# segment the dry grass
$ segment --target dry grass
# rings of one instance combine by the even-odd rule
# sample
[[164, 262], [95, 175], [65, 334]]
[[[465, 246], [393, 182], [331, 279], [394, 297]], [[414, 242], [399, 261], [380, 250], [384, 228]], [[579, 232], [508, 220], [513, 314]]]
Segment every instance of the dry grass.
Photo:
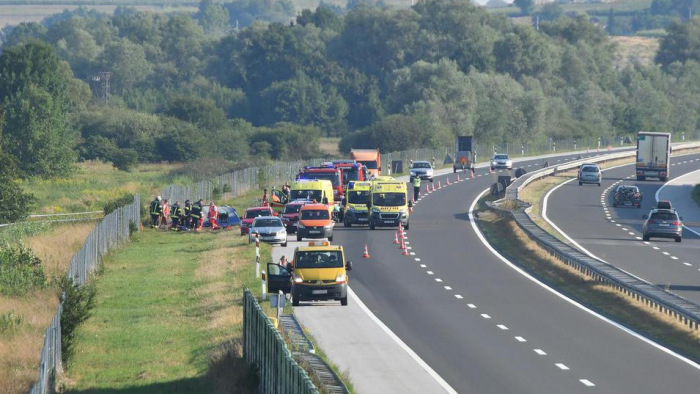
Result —
[[333, 157], [340, 157], [341, 155], [338, 149], [338, 145], [340, 141], [340, 138], [333, 137], [333, 138], [330, 137], [326, 138], [321, 138], [321, 141], [319, 147], [322, 153], [328, 156]]
[[[0, 334], [0, 385], [2, 393], [21, 393], [28, 392], [37, 376], [41, 350], [43, 345], [43, 335], [58, 307], [57, 289], [52, 285], [47, 288], [22, 297], [0, 297], [0, 315], [11, 313], [22, 318], [20, 326], [11, 333]], [[44, 264], [46, 274], [49, 279], [66, 274], [72, 256], [82, 245], [86, 237], [94, 229], [95, 223], [81, 223], [56, 227], [48, 233], [28, 238], [24, 242], [33, 248]]]
[[659, 47], [659, 39], [650, 37], [637, 37], [611, 36], [610, 40], [616, 44], [616, 50], [614, 64], [617, 69], [622, 69], [635, 64], [640, 64], [646, 66], [654, 65], [654, 57]]

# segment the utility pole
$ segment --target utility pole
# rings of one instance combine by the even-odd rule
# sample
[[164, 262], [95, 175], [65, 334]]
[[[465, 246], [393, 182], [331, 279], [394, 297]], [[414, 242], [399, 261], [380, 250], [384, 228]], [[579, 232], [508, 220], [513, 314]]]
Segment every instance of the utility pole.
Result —
[[92, 80], [97, 83], [100, 83], [100, 87], [98, 91], [96, 88], [97, 94], [104, 102], [105, 106], [109, 106], [110, 94], [110, 83], [113, 73], [111, 72], [98, 72], [98, 74], [93, 76]]

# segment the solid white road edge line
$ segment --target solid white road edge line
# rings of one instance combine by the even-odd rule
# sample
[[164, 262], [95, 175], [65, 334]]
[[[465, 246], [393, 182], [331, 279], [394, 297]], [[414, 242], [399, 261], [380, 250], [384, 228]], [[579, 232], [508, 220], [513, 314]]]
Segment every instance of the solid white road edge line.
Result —
[[[665, 183], [659, 188], [655, 194], [655, 199], [658, 203], [660, 193], [666, 186], [671, 184], [684, 178], [684, 177], [692, 175], [700, 170], [695, 170], [697, 171], [692, 171], [685, 174], [679, 177], [670, 180]], [[694, 230], [689, 228], [684, 225], [683, 228], [695, 234], [696, 235], [700, 236], [700, 233]]]
[[[534, 278], [529, 278], [555, 294], [583, 310], [604, 321], [639, 339], [652, 346], [674, 357], [699, 370], [700, 370], [700, 364], [697, 363], [677, 353], [630, 329], [601, 315], [594, 311], [589, 309], [575, 301], [561, 294], [541, 283]], [[582, 247], [550, 221], [546, 215], [547, 201], [552, 192], [569, 181], [567, 181], [557, 186], [548, 192], [543, 200], [542, 217], [557, 231], [576, 246], [583, 252], [594, 258], [607, 263]], [[473, 209], [478, 198], [490, 190], [486, 190], [480, 195], [472, 206]], [[643, 279], [630, 274], [636, 278], [645, 282], [651, 283]], [[498, 255], [502, 260], [507, 261], [502, 256]], [[493, 252], [498, 253], [487, 244]], [[610, 167], [611, 169], [622, 166]], [[483, 238], [479, 231], [478, 235]], [[476, 228], [475, 223], [472, 227]], [[471, 217], [471, 208], [470, 210], [470, 219]], [[507, 264], [512, 265], [509, 261]], [[521, 271], [516, 267], [517, 270]]]
[[457, 393], [443, 378], [426, 363], [407, 345], [387, 326], [369, 310], [369, 309], [352, 290], [349, 286], [347, 291], [355, 303], [392, 339], [425, 371], [448, 393]]

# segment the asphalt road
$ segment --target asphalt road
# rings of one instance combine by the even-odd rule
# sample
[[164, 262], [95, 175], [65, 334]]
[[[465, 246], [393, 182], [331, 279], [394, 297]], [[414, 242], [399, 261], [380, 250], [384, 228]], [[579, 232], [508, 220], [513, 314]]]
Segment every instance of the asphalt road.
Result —
[[[389, 229], [371, 231], [363, 227], [335, 228], [335, 242], [344, 245], [347, 256], [355, 264], [349, 280], [352, 289], [374, 314], [456, 391], [468, 393], [656, 393], [668, 391], [695, 392], [700, 385], [700, 372], [696, 367], [658, 348], [625, 330], [593, 315], [538, 284], [499, 259], [479, 240], [466, 214], [473, 200], [495, 180], [496, 175], [480, 168], [475, 179], [461, 182], [439, 190], [421, 199], [411, 217], [411, 231], [406, 231], [412, 256], [403, 256], [393, 241], [395, 230]], [[318, 324], [311, 334], [329, 344], [340, 343], [353, 337], [352, 315], [348, 314], [346, 323]], [[354, 347], [345, 345], [340, 352], [332, 345], [323, 349], [333, 361]], [[355, 383], [363, 379], [350, 365], [347, 370]], [[313, 305], [294, 308], [298, 315], [315, 310]], [[369, 245], [370, 259], [361, 258], [364, 244]], [[425, 392], [409, 384], [404, 392]], [[539, 166], [543, 160], [539, 159], [523, 165]], [[343, 319], [345, 314], [337, 313], [333, 319]], [[357, 342], [358, 351], [362, 350], [362, 342]], [[357, 392], [381, 392], [372, 389]], [[435, 180], [445, 184], [445, 177]], [[338, 304], [329, 308], [343, 308]], [[353, 358], [362, 360], [361, 354]]]
[[[642, 241], [643, 215], [656, 205], [655, 194], [664, 183], [657, 181], [636, 181], [632, 164], [620, 167], [604, 171], [604, 177], [601, 188], [591, 185], [578, 186], [576, 182], [567, 183], [554, 191], [547, 200], [547, 216], [561, 230], [594, 255], [635, 275], [675, 293], [687, 299], [700, 304], [700, 250], [700, 238], [698, 234], [684, 229], [682, 243], [677, 243], [672, 239], [653, 238], [647, 242]], [[612, 191], [621, 183], [639, 186], [643, 194], [642, 208], [612, 207]], [[663, 189], [670, 196], [676, 194], [673, 179], [700, 168], [700, 154], [672, 157], [670, 185]], [[692, 212], [688, 212], [688, 219], [697, 216]], [[684, 212], [679, 208], [679, 215], [685, 219]]]

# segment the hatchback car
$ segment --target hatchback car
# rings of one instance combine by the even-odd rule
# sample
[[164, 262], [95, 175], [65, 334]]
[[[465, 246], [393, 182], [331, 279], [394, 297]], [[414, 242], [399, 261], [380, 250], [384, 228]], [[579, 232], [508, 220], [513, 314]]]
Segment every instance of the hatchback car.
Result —
[[578, 180], [579, 186], [583, 185], [584, 183], [589, 184], [596, 184], [601, 187], [602, 173], [599, 166], [596, 164], [583, 164], [580, 168], [578, 174]]
[[260, 236], [260, 241], [271, 244], [279, 244], [285, 248], [287, 245], [287, 232], [284, 225], [279, 217], [273, 216], [259, 216], [254, 219], [250, 228], [249, 243], [255, 242], [256, 237]]
[[242, 219], [241, 217], [240, 232], [241, 235], [249, 234], [250, 228], [254, 219], [260, 216], [273, 216], [275, 215], [271, 207], [267, 206], [263, 206], [261, 207], [252, 207], [247, 209]]
[[648, 215], [644, 215], [643, 218], [646, 219], [643, 225], [643, 240], [648, 241], [651, 237], [664, 238], [674, 238], [676, 242], [681, 242], [682, 238], [682, 219], [675, 210], [667, 209], [652, 209]]
[[432, 166], [429, 161], [414, 161], [410, 170], [410, 183], [417, 175], [422, 180], [428, 180], [433, 181], [433, 177], [434, 171]]
[[512, 170], [513, 165], [512, 161], [507, 154], [495, 154], [492, 158], [490, 164], [491, 170], [499, 168], [504, 168], [510, 170]]

